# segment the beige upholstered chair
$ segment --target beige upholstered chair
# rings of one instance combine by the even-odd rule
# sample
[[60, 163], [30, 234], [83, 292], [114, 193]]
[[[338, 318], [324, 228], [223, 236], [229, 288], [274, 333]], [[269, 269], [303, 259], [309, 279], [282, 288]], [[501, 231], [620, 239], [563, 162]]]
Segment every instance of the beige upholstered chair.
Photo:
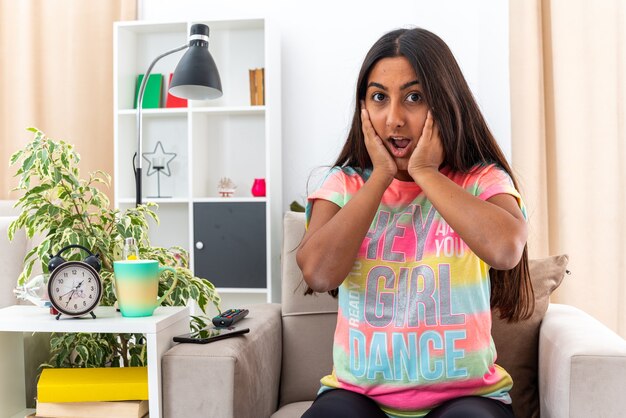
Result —
[[[205, 345], [183, 344], [173, 347], [163, 358], [163, 379], [164, 411], [167, 418], [189, 417], [234, 418], [299, 418], [316, 396], [320, 378], [331, 370], [331, 348], [337, 309], [337, 302], [326, 294], [304, 297], [301, 274], [295, 262], [295, 252], [304, 232], [304, 215], [290, 212], [285, 215], [282, 260], [282, 304], [249, 305], [250, 313], [238, 326], [251, 328], [249, 334]], [[626, 396], [622, 393], [626, 385], [626, 341], [580, 310], [569, 306], [551, 304], [545, 315], [539, 332], [538, 379], [541, 416], [548, 418], [583, 417], [626, 417]]]
[[[17, 217], [19, 211], [13, 207], [15, 200], [0, 200], [0, 266], [2, 266], [2, 274], [0, 278], [0, 308], [20, 303], [17, 299], [13, 290], [16, 286], [16, 280], [22, 270], [24, 257], [34, 246], [34, 242], [28, 239], [23, 230], [16, 231], [13, 241], [8, 240], [8, 227]], [[36, 395], [36, 388], [35, 381], [40, 372], [39, 365], [49, 360], [49, 333], [37, 333], [35, 334], [25, 334], [24, 339], [26, 392], [26, 405], [33, 408]], [[33, 270], [33, 275], [41, 272], [41, 267], [36, 265]], [[30, 302], [21, 302], [28, 305]]]

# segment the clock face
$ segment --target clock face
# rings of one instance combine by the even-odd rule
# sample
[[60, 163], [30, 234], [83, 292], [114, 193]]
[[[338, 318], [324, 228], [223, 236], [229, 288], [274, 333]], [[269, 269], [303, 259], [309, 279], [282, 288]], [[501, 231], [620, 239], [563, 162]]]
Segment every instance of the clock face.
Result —
[[48, 285], [48, 290], [50, 301], [55, 308], [61, 313], [72, 316], [78, 316], [83, 315], [93, 310], [99, 303], [102, 293], [102, 288], [100, 278], [95, 269], [83, 262], [77, 261], [69, 261], [62, 264], [52, 272]]

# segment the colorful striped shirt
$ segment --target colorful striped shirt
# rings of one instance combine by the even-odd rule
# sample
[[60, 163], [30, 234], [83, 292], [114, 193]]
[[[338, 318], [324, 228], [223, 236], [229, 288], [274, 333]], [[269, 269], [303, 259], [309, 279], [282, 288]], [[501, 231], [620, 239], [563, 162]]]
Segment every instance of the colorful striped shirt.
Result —
[[[439, 214], [416, 183], [394, 180], [384, 194], [376, 214], [360, 248], [352, 270], [339, 287], [339, 308], [333, 348], [333, 369], [331, 374], [322, 378], [320, 392], [333, 388], [342, 388], [370, 396], [389, 417], [421, 417], [446, 400], [468, 395], [479, 395], [510, 403], [509, 391], [512, 386], [511, 376], [496, 364], [496, 351], [491, 335], [491, 323], [489, 266], [473, 252]], [[471, 194], [485, 200], [502, 193], [514, 195], [526, 217], [524, 205], [509, 175], [494, 164], [486, 166], [477, 166], [468, 173], [453, 172], [445, 168], [440, 171]], [[361, 188], [371, 173], [369, 169], [362, 173], [352, 168], [333, 168], [318, 190], [308, 197], [307, 222], [314, 199], [324, 199], [343, 207]]]

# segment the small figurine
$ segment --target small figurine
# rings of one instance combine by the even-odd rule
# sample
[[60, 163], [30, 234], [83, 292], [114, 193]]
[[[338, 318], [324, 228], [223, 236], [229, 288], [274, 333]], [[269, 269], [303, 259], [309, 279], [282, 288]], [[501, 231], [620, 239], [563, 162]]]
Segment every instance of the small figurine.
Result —
[[237, 187], [235, 183], [229, 178], [228, 177], [225, 177], [221, 178], [218, 184], [218, 192], [221, 197], [232, 197]]

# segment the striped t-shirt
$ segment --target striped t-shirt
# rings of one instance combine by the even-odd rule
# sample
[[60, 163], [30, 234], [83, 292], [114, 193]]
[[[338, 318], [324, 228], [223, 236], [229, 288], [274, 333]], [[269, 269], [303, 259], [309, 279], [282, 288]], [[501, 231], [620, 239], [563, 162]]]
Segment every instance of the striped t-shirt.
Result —
[[[333, 347], [334, 368], [331, 374], [322, 378], [322, 391], [332, 388], [342, 388], [370, 396], [391, 417], [423, 417], [430, 410], [449, 399], [472, 395], [483, 396], [510, 403], [509, 391], [513, 385], [510, 375], [496, 364], [496, 351], [491, 335], [490, 289], [489, 266], [475, 255], [435, 209], [417, 184], [394, 179], [384, 195], [351, 271], [339, 288], [339, 309]], [[440, 171], [471, 194], [485, 200], [497, 194], [505, 193], [515, 196], [525, 216], [525, 209], [509, 175], [494, 164], [476, 167], [468, 173], [453, 172], [445, 168]], [[324, 199], [343, 207], [363, 185], [372, 171], [359, 172], [351, 168], [336, 168], [331, 171], [321, 187], [310, 196], [307, 208], [308, 221], [313, 200]]]

